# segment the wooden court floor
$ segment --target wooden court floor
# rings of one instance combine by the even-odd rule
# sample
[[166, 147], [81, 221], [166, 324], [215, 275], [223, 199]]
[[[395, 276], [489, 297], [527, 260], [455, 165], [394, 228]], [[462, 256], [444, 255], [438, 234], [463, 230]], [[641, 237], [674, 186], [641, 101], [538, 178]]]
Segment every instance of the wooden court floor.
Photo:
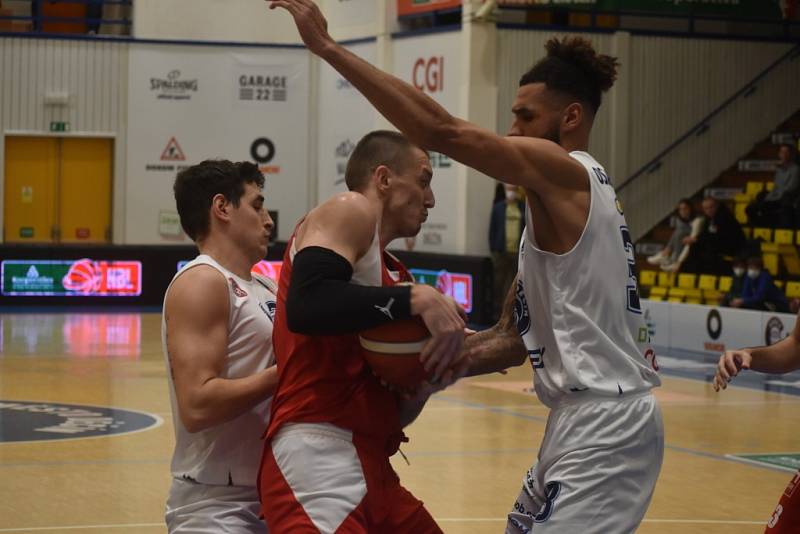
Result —
[[[141, 432], [94, 438], [17, 443], [0, 441], [0, 532], [95, 533], [165, 533], [162, 521], [173, 439], [166, 381], [160, 345], [159, 314], [120, 313], [108, 314], [4, 314], [0, 316], [0, 402], [27, 401], [108, 406], [152, 414], [163, 419], [163, 424]], [[644, 534], [758, 534], [791, 476], [790, 471], [733, 460], [725, 455], [744, 453], [784, 453], [800, 451], [796, 429], [800, 426], [800, 396], [754, 389], [734, 388], [717, 395], [707, 382], [663, 375], [664, 386], [657, 391], [665, 419], [666, 449], [664, 465], [651, 507], [639, 531]], [[405, 485], [427, 504], [445, 532], [471, 534], [503, 532], [505, 515], [519, 491], [522, 476], [534, 460], [545, 427], [546, 410], [529, 391], [532, 370], [525, 365], [503, 375], [472, 378], [434, 397], [418, 420], [407, 431], [412, 441], [404, 447], [410, 466], [398, 454], [392, 460]]]

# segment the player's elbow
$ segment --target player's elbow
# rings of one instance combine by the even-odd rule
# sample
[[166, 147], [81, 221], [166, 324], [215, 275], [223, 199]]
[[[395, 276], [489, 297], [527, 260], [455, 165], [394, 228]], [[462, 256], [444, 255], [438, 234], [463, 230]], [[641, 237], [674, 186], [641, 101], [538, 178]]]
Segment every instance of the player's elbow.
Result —
[[213, 421], [199, 410], [190, 410], [181, 411], [180, 416], [181, 421], [184, 427], [190, 434], [199, 433], [213, 426]]
[[310, 335], [312, 333], [314, 321], [308, 305], [304, 301], [301, 295], [291, 289], [287, 297], [285, 306], [287, 325], [290, 332], [297, 334]]

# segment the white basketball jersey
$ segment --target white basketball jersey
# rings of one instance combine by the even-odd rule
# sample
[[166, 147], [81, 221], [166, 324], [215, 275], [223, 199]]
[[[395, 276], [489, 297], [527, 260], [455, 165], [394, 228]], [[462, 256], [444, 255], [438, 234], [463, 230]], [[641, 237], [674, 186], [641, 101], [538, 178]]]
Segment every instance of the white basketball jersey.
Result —
[[514, 317], [534, 370], [535, 389], [540, 400], [551, 409], [565, 401], [624, 395], [646, 391], [660, 384], [654, 353], [649, 345], [648, 331], [643, 319], [638, 293], [633, 243], [611, 181], [602, 166], [586, 152], [571, 152], [571, 156], [587, 169], [590, 185], [590, 208], [587, 223], [576, 245], [568, 253], [557, 255], [537, 248], [530, 208], [526, 212], [526, 228], [521, 241]]
[[[270, 398], [232, 420], [197, 433], [189, 433], [180, 420], [172, 375], [168, 372], [169, 387], [176, 443], [171, 465], [172, 476], [211, 485], [255, 486], [263, 444], [261, 440], [269, 419]], [[276, 286], [273, 280], [254, 274], [249, 282], [228, 271], [207, 255], [200, 255], [176, 274], [170, 285], [186, 271], [199, 265], [208, 265], [220, 271], [227, 281], [230, 304], [228, 330], [227, 360], [223, 378], [234, 379], [248, 376], [275, 364], [272, 342], [273, 319], [276, 306]], [[169, 372], [169, 358], [166, 341], [166, 324], [162, 314], [162, 345]]]

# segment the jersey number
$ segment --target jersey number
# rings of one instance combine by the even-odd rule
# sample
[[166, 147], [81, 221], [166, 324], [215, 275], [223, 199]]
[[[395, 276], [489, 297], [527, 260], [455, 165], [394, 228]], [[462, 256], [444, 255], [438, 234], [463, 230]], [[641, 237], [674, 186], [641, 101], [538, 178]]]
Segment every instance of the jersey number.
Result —
[[638, 290], [638, 277], [635, 260], [635, 249], [627, 226], [620, 226], [624, 248], [626, 255], [628, 267], [627, 302], [627, 309], [633, 313], [642, 314]]

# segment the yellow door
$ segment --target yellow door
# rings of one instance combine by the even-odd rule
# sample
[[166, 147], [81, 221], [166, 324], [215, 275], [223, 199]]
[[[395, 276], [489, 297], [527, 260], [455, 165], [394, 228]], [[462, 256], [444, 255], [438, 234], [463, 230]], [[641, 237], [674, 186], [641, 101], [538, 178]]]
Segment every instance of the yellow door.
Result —
[[61, 148], [61, 165], [59, 195], [59, 214], [60, 242], [65, 243], [100, 243], [109, 241], [110, 235], [112, 166], [112, 139], [78, 138], [63, 138]]
[[58, 138], [17, 137], [8, 136], [5, 142], [4, 239], [5, 243], [46, 243], [54, 241], [54, 227], [56, 223], [56, 186], [58, 173], [59, 143]]

